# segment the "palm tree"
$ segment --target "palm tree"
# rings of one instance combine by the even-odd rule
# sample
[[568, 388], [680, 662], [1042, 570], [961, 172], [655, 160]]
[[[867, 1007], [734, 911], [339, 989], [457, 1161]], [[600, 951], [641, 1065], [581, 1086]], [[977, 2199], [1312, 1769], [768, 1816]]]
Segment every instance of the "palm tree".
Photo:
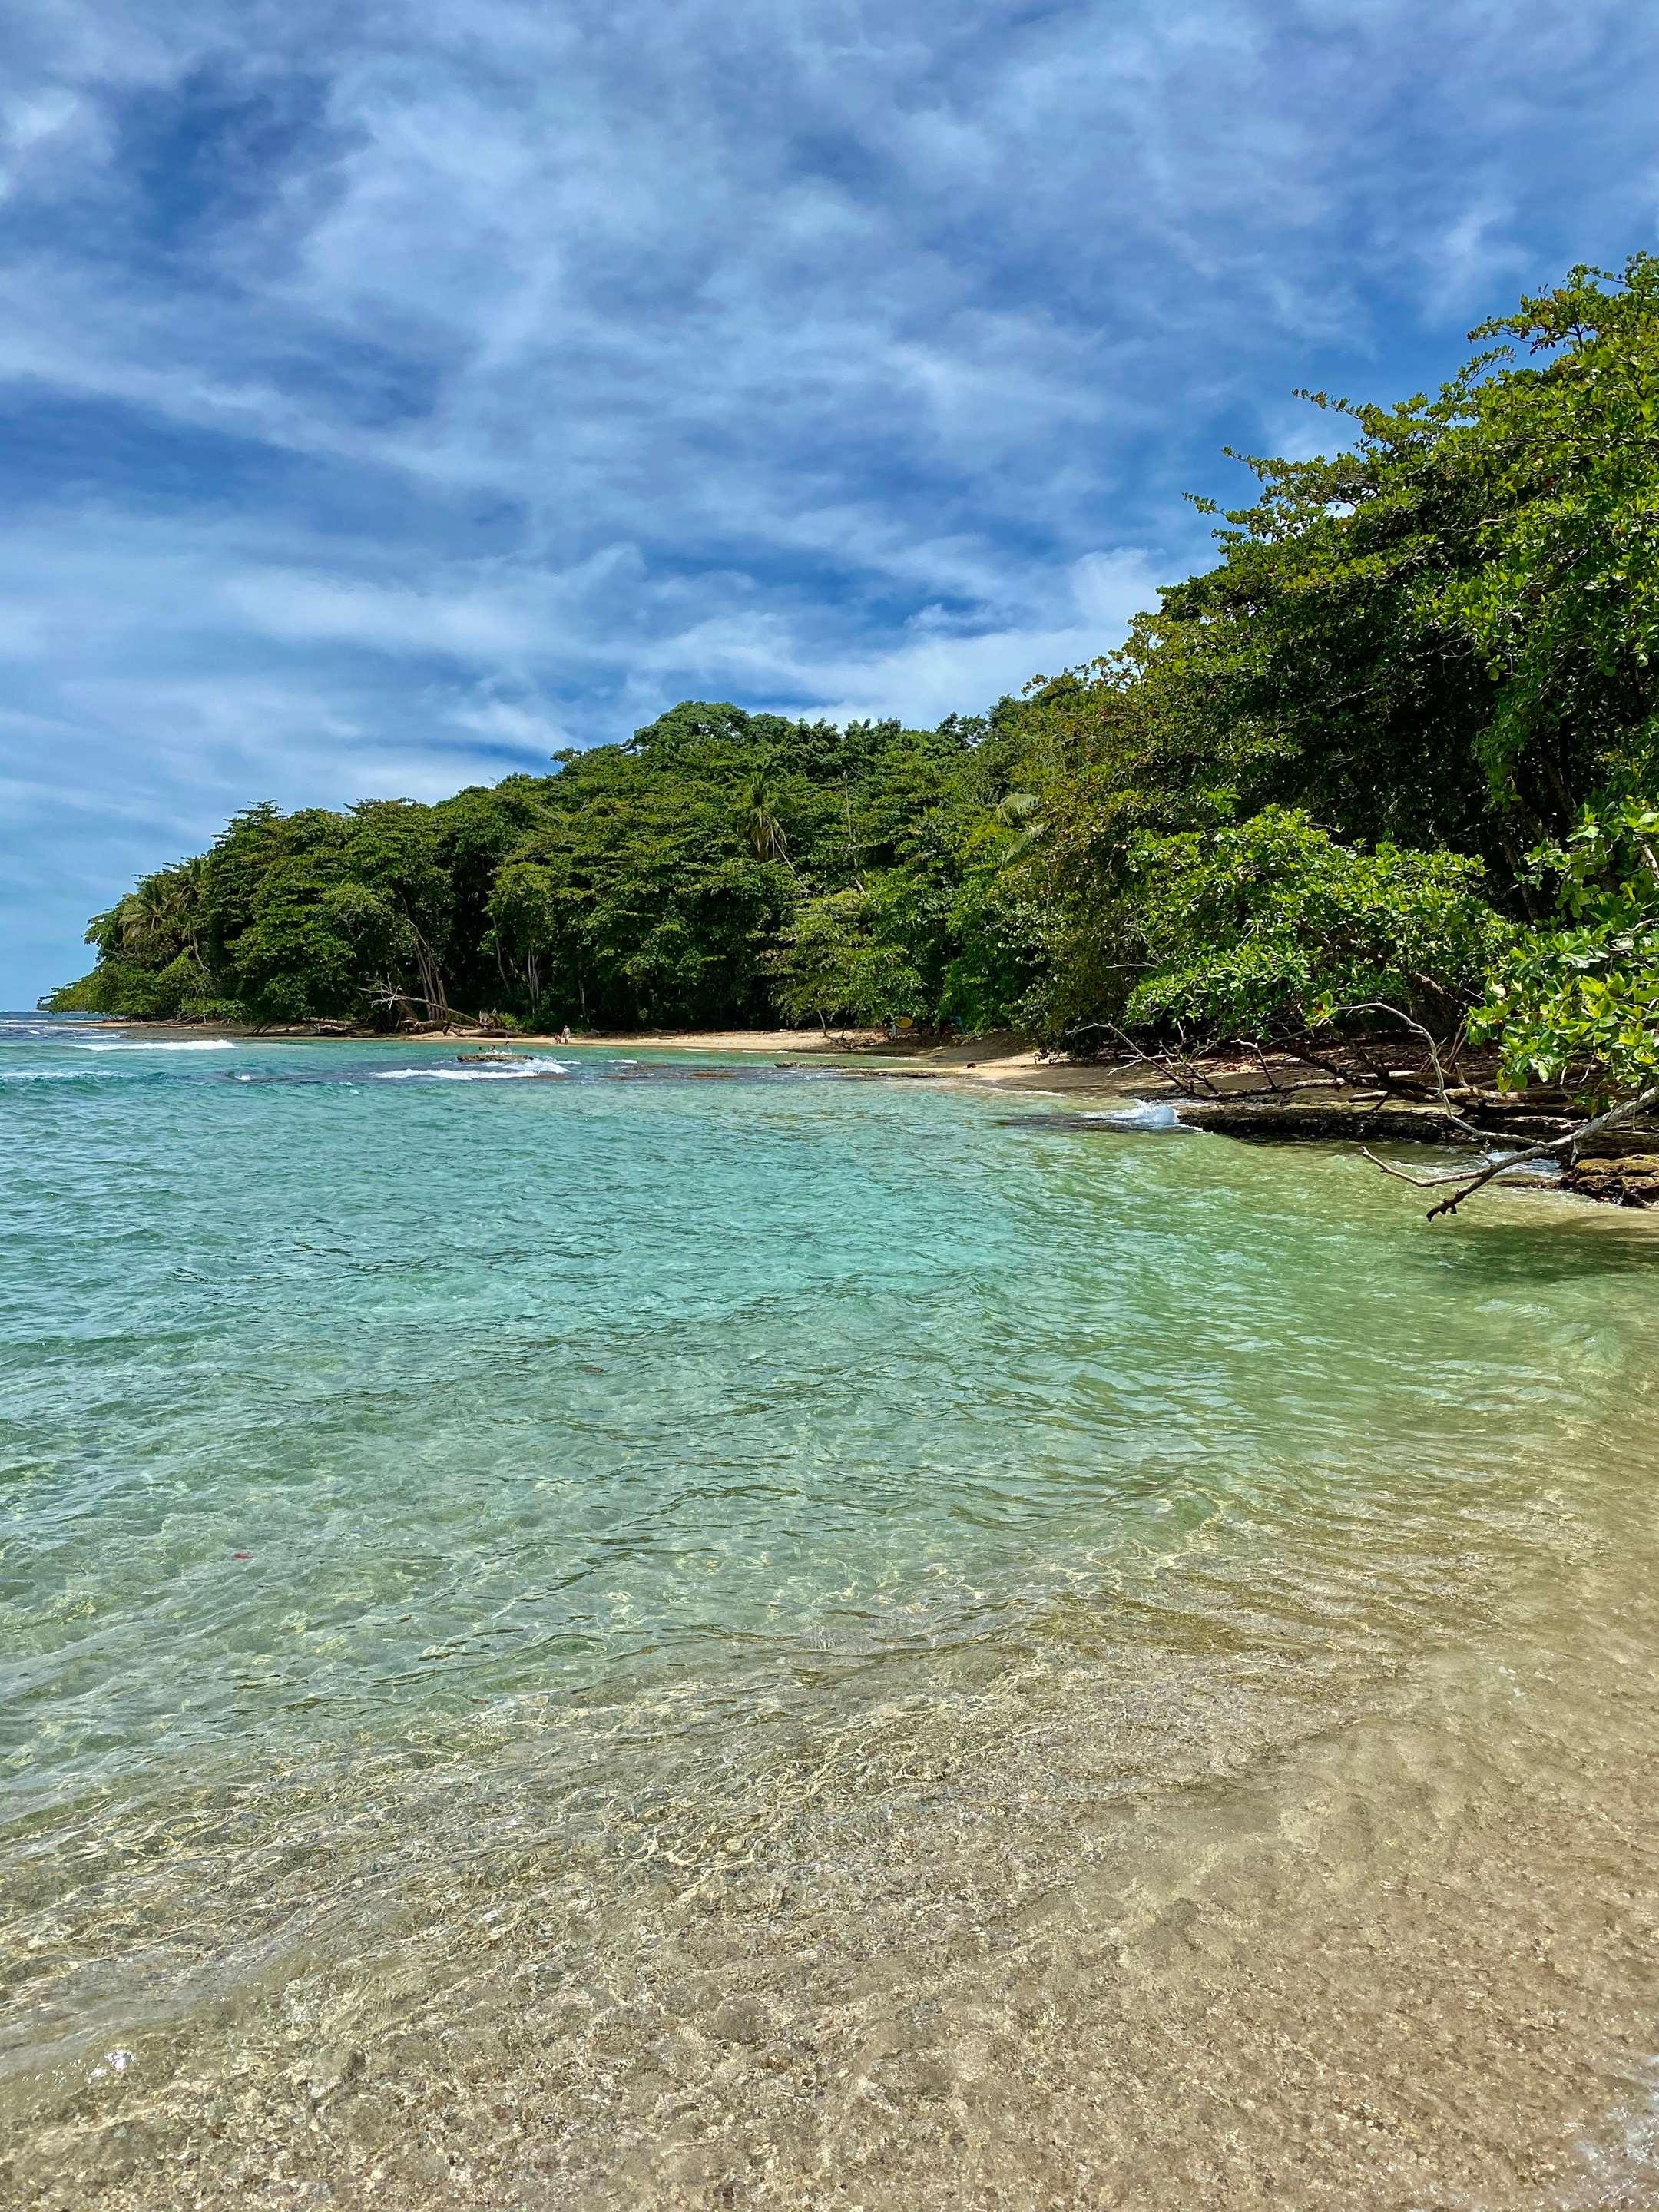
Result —
[[1012, 791], [1005, 795], [994, 811], [995, 819], [1005, 827], [1018, 833], [1006, 856], [1005, 866], [1023, 860], [1044, 836], [1048, 826], [1043, 801], [1034, 793]]
[[122, 937], [123, 947], [140, 956], [155, 952], [162, 946], [171, 947], [174, 937], [179, 901], [165, 872], [144, 878], [123, 903]]
[[199, 855], [145, 877], [107, 915], [98, 917], [94, 927], [106, 927], [123, 951], [148, 966], [162, 966], [183, 951], [189, 951], [199, 969], [203, 965], [199, 939], [204, 919], [202, 903], [205, 877], [204, 860]]
[[106, 957], [125, 940], [128, 912], [131, 898], [130, 893], [111, 908], [91, 917], [84, 933], [84, 943], [97, 945], [101, 957]]
[[751, 778], [744, 793], [740, 808], [740, 823], [744, 838], [757, 860], [781, 861], [799, 881], [799, 873], [788, 854], [787, 833], [776, 811], [773, 791], [763, 771], [757, 771]]

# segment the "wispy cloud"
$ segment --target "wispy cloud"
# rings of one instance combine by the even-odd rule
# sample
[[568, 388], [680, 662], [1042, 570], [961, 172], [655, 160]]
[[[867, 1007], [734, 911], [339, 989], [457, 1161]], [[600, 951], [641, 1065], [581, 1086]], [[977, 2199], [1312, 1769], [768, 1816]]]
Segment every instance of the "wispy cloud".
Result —
[[159, 0], [126, 10], [49, 0], [0, 30], [0, 454], [11, 525], [0, 558], [0, 812], [11, 855], [0, 895], [0, 998], [21, 999], [76, 970], [81, 918], [132, 872], [198, 843], [237, 803], [439, 791], [541, 762], [556, 744], [616, 736], [681, 696], [933, 720], [1111, 645], [1133, 609], [1204, 550], [1179, 491], [1232, 488], [1218, 446], [1303, 440], [1285, 406], [1295, 383], [1383, 394], [1431, 381], [1455, 359], [1462, 325], [1576, 258], [1613, 258], [1653, 235], [1652, 59], [1613, 0], [1110, 0], [927, 8], [916, 0], [797, 0], [747, 11], [700, 0], [459, 0], [450, 9]]

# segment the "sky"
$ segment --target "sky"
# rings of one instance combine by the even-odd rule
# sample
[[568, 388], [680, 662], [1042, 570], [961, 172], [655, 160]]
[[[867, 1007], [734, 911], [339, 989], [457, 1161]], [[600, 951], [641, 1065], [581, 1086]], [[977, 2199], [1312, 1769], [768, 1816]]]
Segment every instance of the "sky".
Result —
[[0, 1005], [21, 1006], [87, 968], [82, 928], [143, 871], [203, 848], [236, 807], [440, 795], [627, 734], [681, 698], [931, 724], [1109, 648], [1158, 586], [1205, 562], [1209, 527], [1182, 493], [1242, 500], [1249, 480], [1221, 448], [1310, 453], [1332, 442], [1298, 386], [1386, 400], [1437, 383], [1463, 356], [1468, 327], [1566, 270], [1659, 244], [1659, 40], [1624, 0], [356, 0], [32, 1], [0, 31]]

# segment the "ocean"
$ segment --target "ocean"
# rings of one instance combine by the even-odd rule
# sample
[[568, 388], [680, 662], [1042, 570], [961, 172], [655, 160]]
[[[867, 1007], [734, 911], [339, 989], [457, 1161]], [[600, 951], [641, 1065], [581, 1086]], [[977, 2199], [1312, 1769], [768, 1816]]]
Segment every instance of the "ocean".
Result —
[[575, 1045], [492, 1067], [443, 1044], [155, 1036], [20, 1015], [0, 1024], [0, 2187], [22, 2203], [866, 2203], [1597, 2204], [1651, 2202], [1656, 1862], [1659, 1238], [1651, 1223], [1537, 1190], [1496, 1194], [1447, 1224], [1341, 1147], [1278, 1148], [1058, 1112], [1061, 1101], [840, 1062]]

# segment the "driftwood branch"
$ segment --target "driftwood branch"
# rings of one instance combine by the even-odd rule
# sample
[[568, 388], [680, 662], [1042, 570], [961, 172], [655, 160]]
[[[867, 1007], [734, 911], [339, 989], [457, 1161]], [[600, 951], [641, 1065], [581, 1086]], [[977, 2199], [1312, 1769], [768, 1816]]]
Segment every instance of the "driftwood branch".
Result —
[[[1218, 1086], [1184, 1054], [1144, 1049], [1137, 1046], [1132, 1038], [1115, 1024], [1100, 1024], [1115, 1036], [1135, 1064], [1156, 1066], [1170, 1083], [1198, 1088], [1213, 1098], [1221, 1096]], [[1209, 1051], [1212, 1047], [1200, 1048]]]
[[1443, 1111], [1448, 1119], [1459, 1131], [1478, 1140], [1485, 1141], [1487, 1134], [1462, 1116], [1452, 1105], [1437, 1042], [1427, 1028], [1400, 1009], [1386, 1002], [1371, 1001], [1335, 1009], [1336, 1012], [1344, 1014], [1366, 1012], [1388, 1014], [1420, 1038], [1426, 1048], [1433, 1072], [1435, 1087]]
[[[402, 1012], [405, 1019], [416, 1028], [424, 1027], [442, 1031], [460, 1028], [476, 1028], [486, 1026], [481, 1016], [471, 1015], [450, 1006], [443, 998], [434, 999], [422, 992], [411, 993], [390, 981], [383, 981], [372, 987], [368, 994], [371, 1003], [389, 1012]], [[424, 1023], [416, 1018], [413, 1009], [426, 1008]]]
[[1480, 1171], [1448, 1171], [1421, 1177], [1380, 1159], [1366, 1147], [1360, 1148], [1364, 1158], [1385, 1174], [1423, 1189], [1458, 1185], [1453, 1195], [1432, 1206], [1425, 1218], [1430, 1220], [1455, 1212], [1463, 1202], [1486, 1184], [1513, 1170], [1539, 1159], [1574, 1153], [1585, 1139], [1634, 1117], [1659, 1101], [1659, 1085], [1654, 1086], [1555, 1138], [1539, 1142], [1485, 1165]]

